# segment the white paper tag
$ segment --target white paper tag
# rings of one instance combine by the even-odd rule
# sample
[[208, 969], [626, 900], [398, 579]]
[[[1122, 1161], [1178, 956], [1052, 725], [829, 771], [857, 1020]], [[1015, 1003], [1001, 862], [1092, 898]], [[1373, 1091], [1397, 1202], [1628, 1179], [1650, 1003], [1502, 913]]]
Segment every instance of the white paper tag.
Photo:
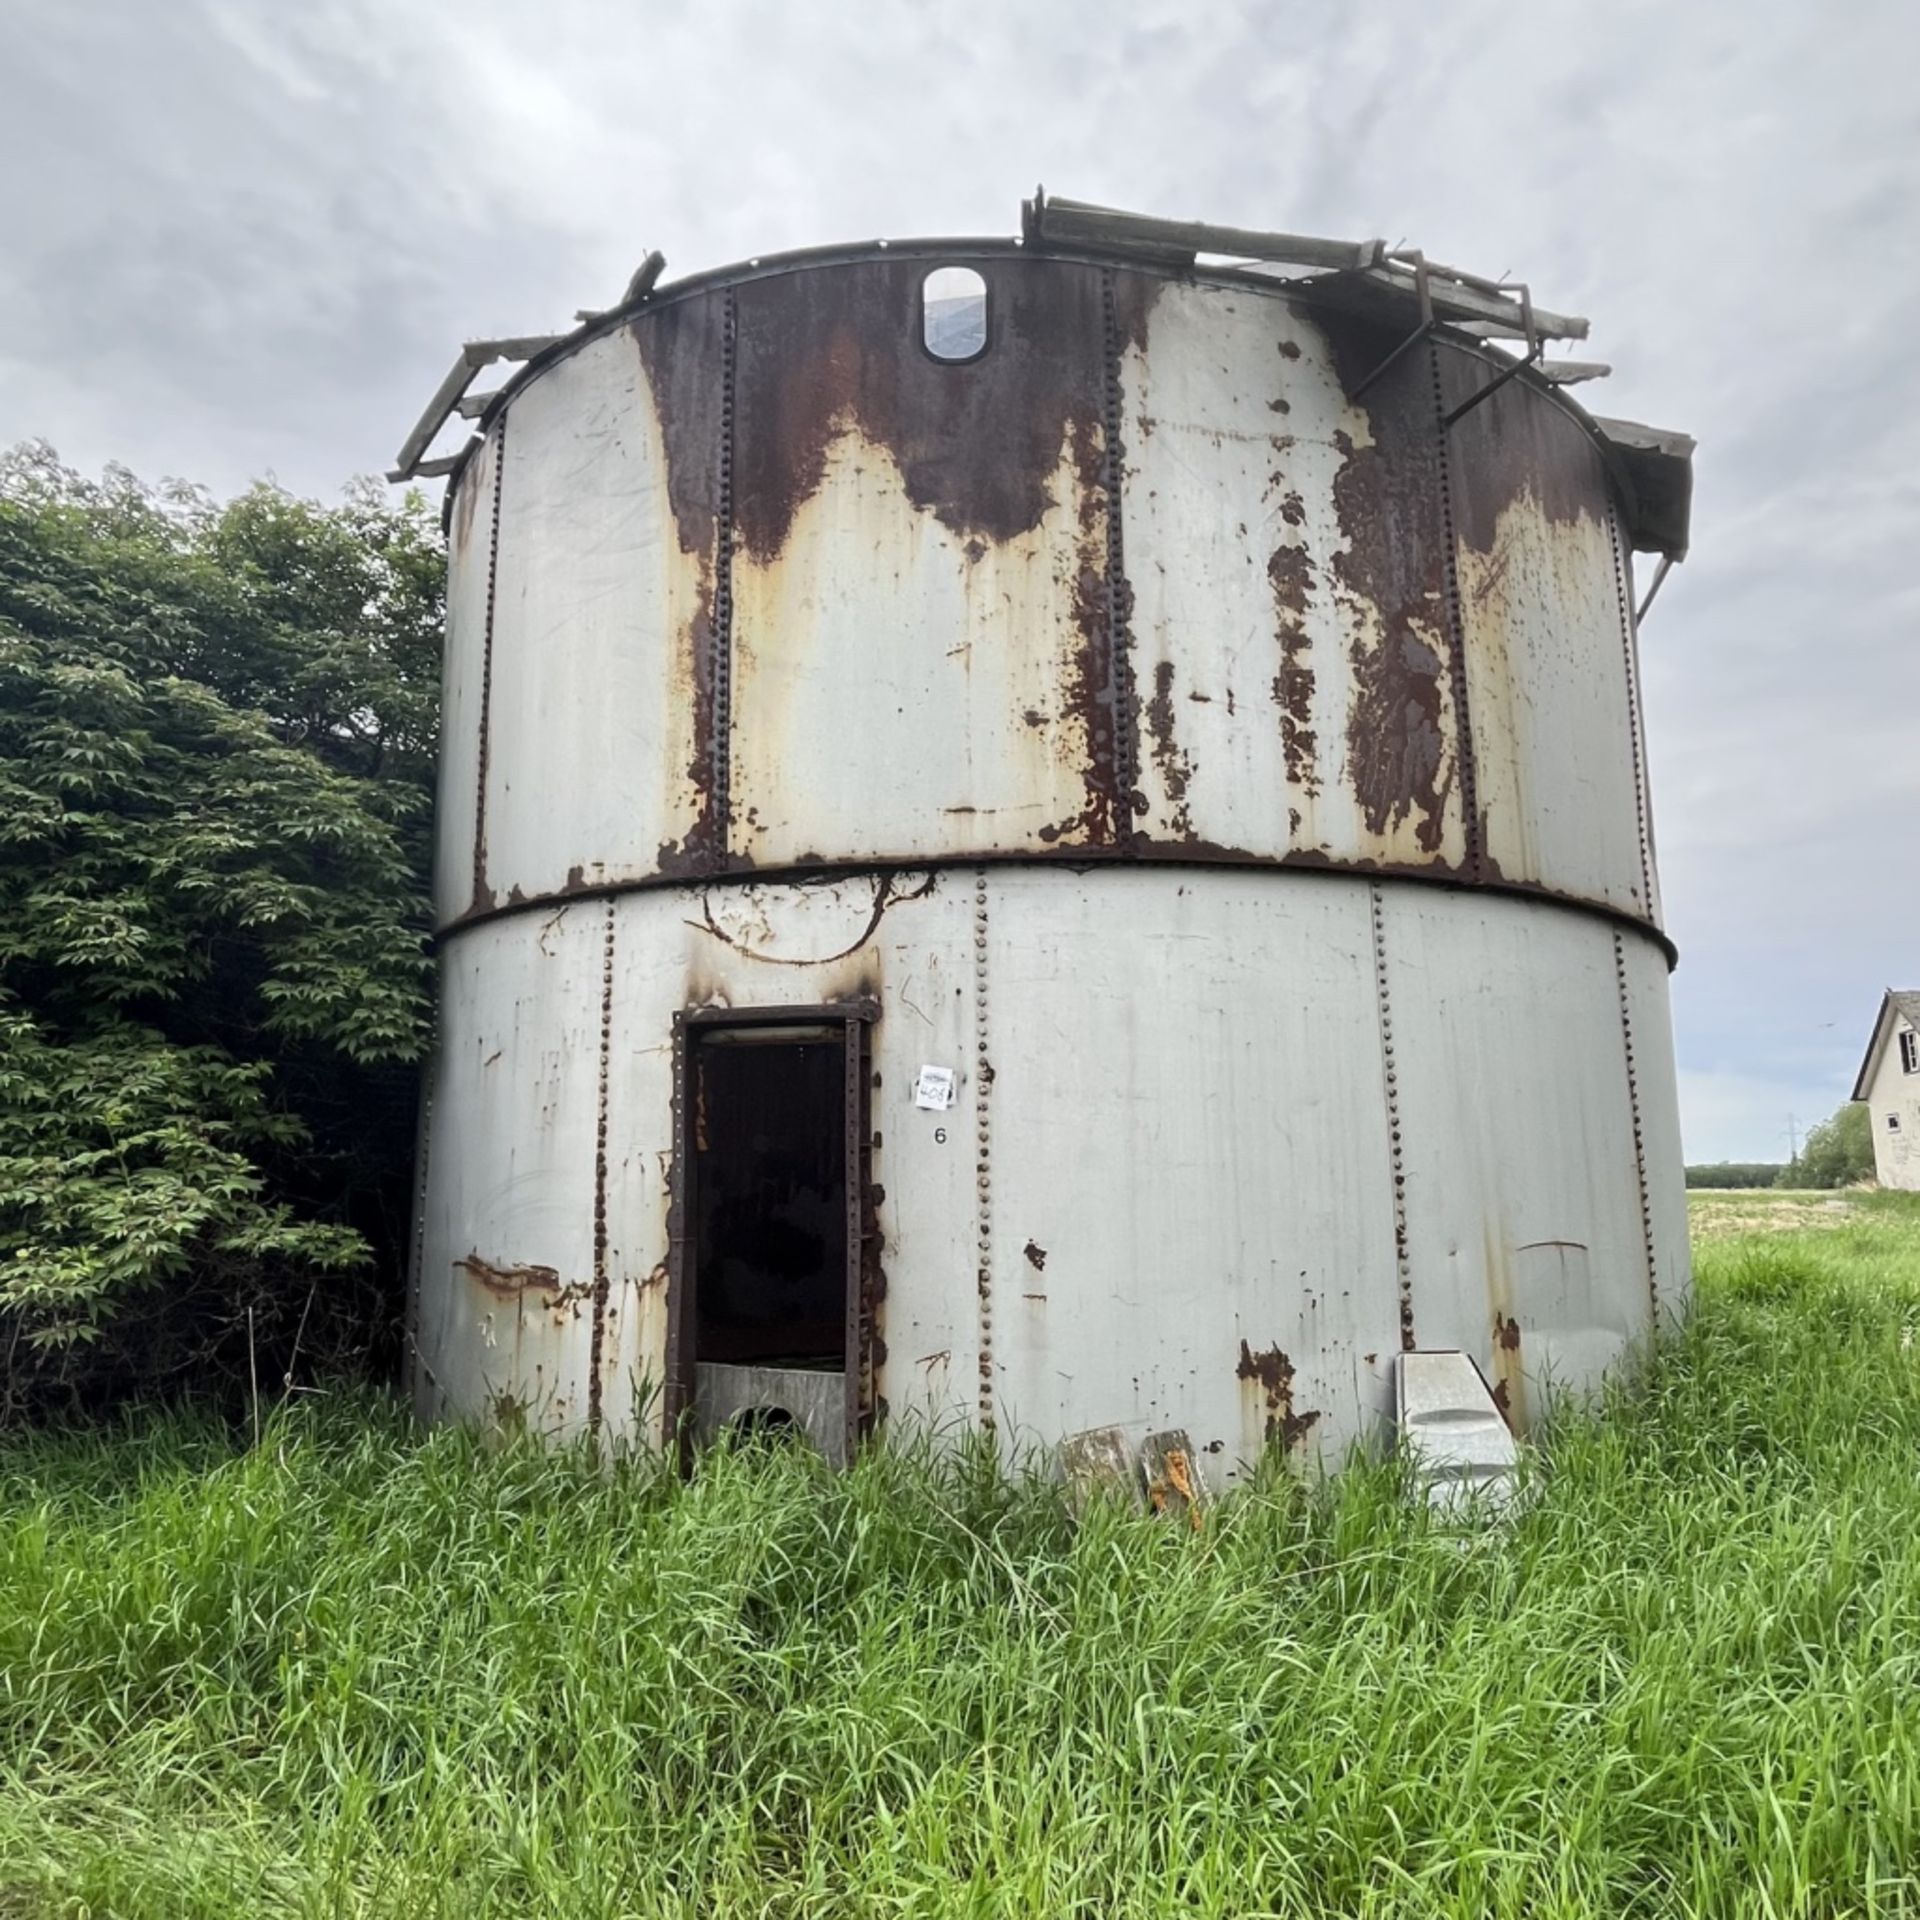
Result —
[[954, 1099], [956, 1074], [952, 1068], [924, 1064], [919, 1070], [914, 1089], [914, 1103], [917, 1108], [935, 1111], [951, 1109]]

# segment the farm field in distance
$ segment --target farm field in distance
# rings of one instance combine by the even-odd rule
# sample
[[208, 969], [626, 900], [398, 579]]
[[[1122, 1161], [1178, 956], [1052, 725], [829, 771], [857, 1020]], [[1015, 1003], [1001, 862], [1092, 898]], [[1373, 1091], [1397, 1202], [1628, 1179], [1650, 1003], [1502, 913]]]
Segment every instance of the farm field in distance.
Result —
[[1920, 1196], [1693, 1193], [1699, 1305], [1630, 1391], [1548, 1436], [1533, 1496], [1511, 1531], [1462, 1543], [1405, 1500], [1391, 1462], [1310, 1486], [1281, 1470], [1212, 1512], [1202, 1532], [1100, 1509], [1075, 1533], [1048, 1486], [1005, 1479], [979, 1460], [871, 1454], [839, 1478], [790, 1453], [710, 1455], [693, 1481], [412, 1428], [374, 1397], [312, 1398], [273, 1418], [260, 1447], [204, 1419], [144, 1417], [111, 1432], [0, 1441], [0, 1915], [809, 1916], [1451, 1915], [1896, 1915], [1920, 1906]]

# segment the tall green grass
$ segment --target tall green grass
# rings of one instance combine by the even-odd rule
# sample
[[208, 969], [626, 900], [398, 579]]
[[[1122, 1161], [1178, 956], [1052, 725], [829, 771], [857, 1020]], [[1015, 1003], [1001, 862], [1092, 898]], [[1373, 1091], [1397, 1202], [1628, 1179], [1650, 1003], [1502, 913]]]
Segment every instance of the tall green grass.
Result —
[[1309, 1489], [1280, 1473], [1217, 1509], [1204, 1533], [1098, 1510], [1075, 1533], [1045, 1486], [1004, 1480], [980, 1460], [872, 1455], [838, 1478], [793, 1455], [709, 1455], [692, 1485], [440, 1432], [422, 1439], [377, 1401], [313, 1403], [273, 1421], [257, 1449], [184, 1417], [0, 1446], [0, 1914], [787, 1915], [1868, 1915], [1920, 1910], [1920, 1207], [1858, 1208], [1833, 1230], [1720, 1240], [1702, 1248], [1698, 1314], [1653, 1360], [1637, 1393], [1555, 1432], [1538, 1495], [1509, 1534], [1467, 1547], [1433, 1530], [1382, 1465]]

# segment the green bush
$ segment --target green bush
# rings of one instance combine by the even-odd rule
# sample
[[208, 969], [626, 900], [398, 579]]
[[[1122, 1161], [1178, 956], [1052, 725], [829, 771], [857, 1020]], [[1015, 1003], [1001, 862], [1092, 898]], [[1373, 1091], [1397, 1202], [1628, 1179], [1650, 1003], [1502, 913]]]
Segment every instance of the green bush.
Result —
[[1810, 1130], [1798, 1161], [1780, 1171], [1775, 1184], [1781, 1187], [1839, 1188], [1874, 1178], [1875, 1167], [1869, 1110], [1864, 1103], [1848, 1103]]
[[396, 1288], [376, 1285], [383, 1256], [400, 1243], [415, 1074], [429, 1022], [425, 889], [440, 629], [440, 543], [420, 501], [392, 510], [370, 486], [329, 510], [261, 486], [223, 508], [178, 485], [154, 493], [120, 470], [89, 484], [31, 445], [0, 459], [0, 1413], [245, 1371], [368, 1340]]

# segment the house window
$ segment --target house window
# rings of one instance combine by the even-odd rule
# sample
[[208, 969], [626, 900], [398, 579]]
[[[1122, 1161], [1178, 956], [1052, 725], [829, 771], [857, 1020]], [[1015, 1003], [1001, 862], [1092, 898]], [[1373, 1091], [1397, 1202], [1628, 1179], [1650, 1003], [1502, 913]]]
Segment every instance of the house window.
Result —
[[977, 358], [986, 351], [988, 318], [987, 286], [983, 277], [974, 269], [950, 266], [938, 268], [927, 275], [922, 285], [922, 333], [925, 350], [934, 358], [950, 362], [963, 362]]
[[1907, 1074], [1920, 1073], [1920, 1032], [1908, 1028], [1899, 1034], [1900, 1057], [1903, 1070]]

